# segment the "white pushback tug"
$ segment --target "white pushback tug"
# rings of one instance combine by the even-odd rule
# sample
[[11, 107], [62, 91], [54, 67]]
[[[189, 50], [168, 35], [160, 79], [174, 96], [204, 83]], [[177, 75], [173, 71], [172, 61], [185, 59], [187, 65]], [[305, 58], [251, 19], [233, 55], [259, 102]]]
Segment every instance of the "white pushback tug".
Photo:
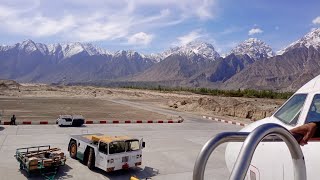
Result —
[[58, 119], [56, 120], [56, 124], [59, 124], [57, 125], [61, 127], [64, 126], [78, 126], [78, 127], [82, 126], [85, 122], [85, 118], [81, 115], [60, 115]]
[[309, 122], [320, 121], [320, 74], [303, 86], [296, 92], [271, 116], [250, 124], [242, 129], [238, 132], [229, 132], [221, 133], [209, 140], [202, 149], [196, 161], [193, 176], [194, 180], [202, 179], [207, 161], [211, 153], [222, 143], [229, 142], [226, 149], [225, 156], [226, 163], [229, 170], [231, 172], [230, 179], [237, 180], [243, 179], [248, 180], [316, 180], [320, 179], [320, 138], [315, 137], [310, 140], [307, 145], [300, 147], [296, 139], [302, 136], [294, 138], [288, 130], [302, 125]]
[[141, 139], [134, 138], [127, 136], [109, 136], [97, 133], [99, 134], [72, 135], [70, 138], [68, 149], [71, 158], [78, 159], [88, 166], [89, 169], [98, 168], [108, 172], [139, 166], [142, 164], [142, 150], [145, 146], [145, 142]]

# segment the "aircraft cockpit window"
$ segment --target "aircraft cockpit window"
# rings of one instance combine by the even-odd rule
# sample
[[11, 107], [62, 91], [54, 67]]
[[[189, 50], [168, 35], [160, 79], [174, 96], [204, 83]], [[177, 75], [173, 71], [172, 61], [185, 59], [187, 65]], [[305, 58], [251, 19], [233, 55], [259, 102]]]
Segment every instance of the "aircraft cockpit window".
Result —
[[283, 122], [290, 125], [294, 125], [298, 122], [297, 121], [299, 118], [300, 113], [306, 99], [307, 95], [308, 94], [296, 94], [283, 106], [282, 106], [280, 110], [278, 110], [274, 116]]
[[313, 99], [312, 103], [311, 103], [309, 111], [306, 119], [306, 123], [311, 122], [320, 121], [320, 94], [316, 94]]

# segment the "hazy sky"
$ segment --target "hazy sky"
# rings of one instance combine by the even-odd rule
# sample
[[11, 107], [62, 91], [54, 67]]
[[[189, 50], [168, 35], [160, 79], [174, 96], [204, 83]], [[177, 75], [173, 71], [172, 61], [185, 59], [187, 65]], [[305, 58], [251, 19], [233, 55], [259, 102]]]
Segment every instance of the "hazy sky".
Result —
[[72, 42], [90, 42], [111, 51], [123, 49], [133, 49], [144, 53], [159, 52], [173, 46], [181, 45], [194, 40], [204, 41], [213, 44], [220, 54], [227, 52], [238, 43], [251, 37], [255, 37], [264, 41], [271, 46], [274, 50], [278, 50], [301, 37], [315, 27], [320, 27], [320, 0], [298, 0], [59, 0], [0, 0], [0, 44], [13, 44], [28, 39], [43, 43]]

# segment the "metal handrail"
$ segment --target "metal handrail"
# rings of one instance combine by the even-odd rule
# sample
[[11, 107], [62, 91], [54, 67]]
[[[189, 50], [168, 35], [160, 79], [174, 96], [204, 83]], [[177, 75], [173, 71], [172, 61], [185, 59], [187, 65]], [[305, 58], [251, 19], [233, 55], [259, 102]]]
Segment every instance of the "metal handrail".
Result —
[[306, 180], [306, 170], [305, 163], [302, 151], [299, 145], [295, 139], [288, 130], [281, 126], [277, 124], [269, 123], [270, 124], [265, 124], [258, 127], [250, 133], [246, 132], [227, 132], [221, 133], [216, 136], [212, 138], [204, 145], [199, 154], [194, 167], [193, 176], [193, 180], [204, 180], [204, 173], [207, 162], [212, 152], [221, 144], [225, 142], [244, 142], [242, 146], [236, 162], [234, 166], [229, 179], [234, 180], [242, 180], [245, 178], [246, 174], [251, 162], [254, 152], [259, 143], [262, 141], [264, 142], [277, 141], [281, 140], [285, 142], [289, 149], [293, 162], [294, 166], [295, 180]]

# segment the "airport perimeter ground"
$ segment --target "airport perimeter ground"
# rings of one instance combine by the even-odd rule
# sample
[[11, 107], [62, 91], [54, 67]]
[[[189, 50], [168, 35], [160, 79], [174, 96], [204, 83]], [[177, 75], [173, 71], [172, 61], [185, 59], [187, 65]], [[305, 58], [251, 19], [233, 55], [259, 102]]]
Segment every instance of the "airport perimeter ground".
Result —
[[[65, 167], [61, 168], [56, 178], [59, 179], [114, 179], [125, 180], [134, 175], [142, 179], [149, 177], [153, 179], [176, 179], [181, 180], [192, 179], [192, 172], [197, 155], [204, 144], [209, 138], [220, 132], [227, 131], [236, 131], [240, 129], [240, 126], [226, 124], [204, 119], [198, 115], [170, 110], [161, 108], [140, 102], [136, 102], [112, 99], [109, 104], [116, 104], [132, 110], [146, 113], [147, 116], [151, 115], [157, 117], [157, 115], [164, 117], [181, 115], [184, 119], [184, 123], [164, 124], [120, 124], [88, 125], [79, 128], [73, 127], [66, 127], [62, 128], [55, 125], [29, 125], [7, 126], [2, 125], [0, 128], [0, 179], [16, 180], [21, 179], [27, 179], [24, 172], [19, 171], [19, 165], [14, 156], [16, 148], [39, 145], [44, 145], [49, 144], [53, 146], [60, 147], [67, 155], [68, 159]], [[70, 158], [67, 152], [68, 137], [72, 134], [81, 134], [84, 133], [101, 133], [113, 135], [127, 135], [139, 137], [143, 137], [147, 147], [143, 151], [143, 165], [139, 168], [135, 168], [125, 171], [119, 171], [111, 173], [107, 173], [101, 170], [91, 171], [84, 165], [78, 161]], [[224, 159], [224, 152], [225, 146], [221, 146], [211, 157], [208, 163], [206, 171], [206, 179], [228, 179], [229, 173], [226, 167]], [[42, 179], [42, 176], [35, 176], [30, 179]]]

